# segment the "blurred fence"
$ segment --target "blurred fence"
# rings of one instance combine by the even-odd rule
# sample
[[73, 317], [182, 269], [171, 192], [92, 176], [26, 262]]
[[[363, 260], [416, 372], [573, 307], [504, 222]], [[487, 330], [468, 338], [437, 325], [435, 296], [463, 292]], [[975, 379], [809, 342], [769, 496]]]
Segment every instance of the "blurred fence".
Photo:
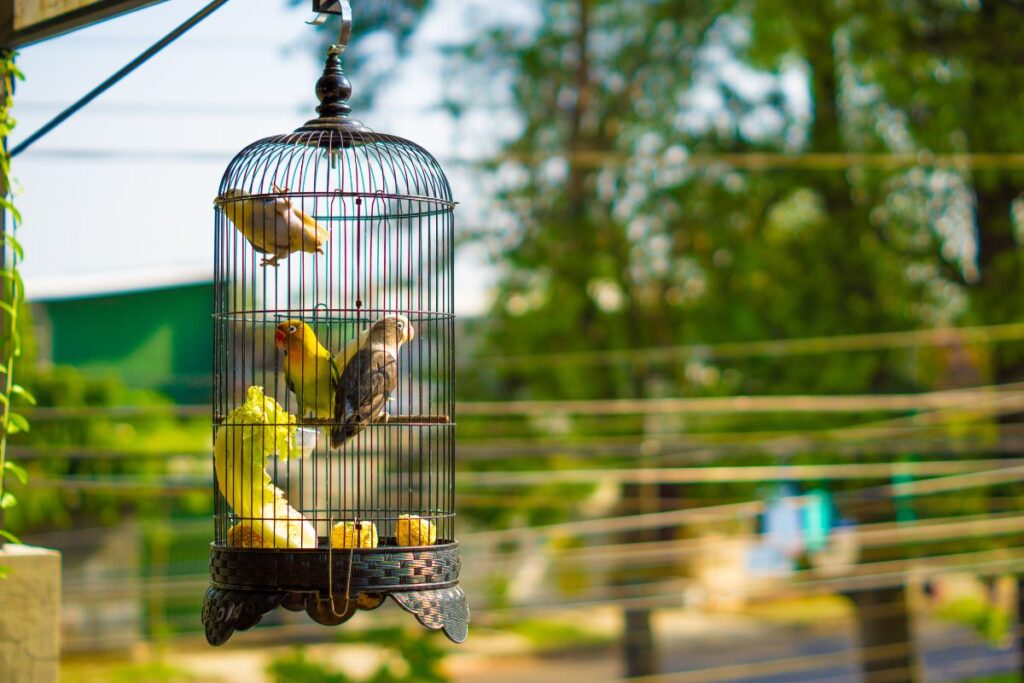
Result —
[[[909, 587], [913, 611], [935, 613], [935, 589], [946, 577], [968, 575], [981, 586], [1024, 573], [1024, 520], [1017, 488], [1024, 475], [1024, 428], [1004, 418], [1024, 413], [1024, 383], [962, 390], [882, 396], [775, 396], [609, 401], [469, 403], [460, 406], [460, 421], [477, 434], [459, 443], [459, 500], [464, 576], [476, 623], [503, 623], [533, 615], [589, 608], [739, 611], [767, 602]], [[207, 585], [207, 549], [213, 527], [206, 515], [129, 514], [117, 525], [28, 535], [26, 541], [62, 549], [65, 556], [64, 645], [67, 652], [122, 650], [155, 638], [199, 638], [201, 597]], [[30, 488], [147, 501], [211, 495], [209, 452], [117, 452], [101, 449], [22, 447], [14, 452], [21, 461], [116, 461], [128, 458], [168, 463], [161, 476], [33, 476]], [[669, 656], [677, 669], [702, 668], [654, 677], [650, 681], [793, 680], [825, 670], [838, 681], [882, 650], [872, 645], [858, 652], [856, 638], [848, 635], [822, 645], [835, 651], [792, 657], [783, 652], [741, 665]], [[642, 421], [656, 415], [742, 418], [802, 412], [840, 416], [840, 424], [821, 429], [722, 430], [654, 429]], [[638, 417], [640, 429], [589, 436], [578, 430], [531, 428], [529, 438], [483, 437], [473, 421], [547, 419], [553, 416]], [[284, 611], [267, 618], [275, 640], [329, 638], [330, 631]], [[978, 659], [974, 671], [1006, 670], [1013, 658], [978, 638], [956, 666]], [[154, 413], [203, 418], [203, 407], [96, 409], [128, 421]], [[1016, 597], [1005, 591], [997, 597], [980, 593], [985, 609], [1002, 612], [1015, 624]], [[100, 414], [88, 409], [36, 409], [31, 420], [62, 420]], [[811, 530], [807, 515], [821, 514], [821, 492], [834, 519]], [[945, 635], [918, 639], [926, 654], [945, 638], [963, 646], [965, 639]], [[902, 597], [887, 607], [903, 610]], [[1014, 638], [1012, 626], [1001, 638]]]

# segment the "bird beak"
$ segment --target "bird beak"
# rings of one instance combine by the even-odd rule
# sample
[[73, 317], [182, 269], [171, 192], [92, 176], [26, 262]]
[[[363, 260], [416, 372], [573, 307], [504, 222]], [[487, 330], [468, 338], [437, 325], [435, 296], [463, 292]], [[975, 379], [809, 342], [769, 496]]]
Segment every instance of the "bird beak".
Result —
[[406, 337], [407, 335], [406, 343], [410, 342], [414, 339], [416, 335], [416, 331], [414, 327], [410, 321], [407, 327], [407, 331]]
[[283, 330], [277, 329], [275, 333], [275, 345], [279, 348], [284, 348], [284, 344], [286, 335]]

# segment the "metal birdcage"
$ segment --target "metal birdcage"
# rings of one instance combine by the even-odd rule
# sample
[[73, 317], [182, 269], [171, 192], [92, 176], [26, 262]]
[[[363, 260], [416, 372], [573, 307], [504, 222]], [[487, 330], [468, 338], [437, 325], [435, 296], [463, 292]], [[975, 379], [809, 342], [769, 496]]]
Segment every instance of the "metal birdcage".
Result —
[[204, 600], [203, 617], [208, 642], [217, 646], [278, 607], [306, 612], [317, 622], [333, 626], [381, 605], [388, 596], [430, 628], [441, 629], [456, 643], [466, 638], [469, 615], [460, 582], [454, 504], [453, 202], [449, 184], [435, 158], [408, 139], [373, 132], [349, 116], [351, 87], [340, 60], [352, 24], [344, 1], [342, 39], [329, 50], [324, 74], [317, 83], [318, 116], [290, 134], [263, 139], [242, 150], [226, 169], [215, 204], [215, 343], [214, 399], [215, 539], [211, 547], [211, 585]]

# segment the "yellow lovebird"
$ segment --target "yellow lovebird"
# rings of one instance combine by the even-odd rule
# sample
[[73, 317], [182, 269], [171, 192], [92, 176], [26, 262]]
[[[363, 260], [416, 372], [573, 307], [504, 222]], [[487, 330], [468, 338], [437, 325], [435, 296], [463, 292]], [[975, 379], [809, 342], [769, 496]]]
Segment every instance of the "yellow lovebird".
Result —
[[287, 386], [294, 394], [303, 414], [312, 414], [315, 418], [324, 419], [333, 417], [335, 406], [335, 394], [338, 381], [338, 373], [332, 353], [321, 345], [311, 327], [300, 320], [289, 320], [278, 324], [275, 333], [275, 345], [284, 351], [284, 372]]
[[336, 523], [331, 532], [331, 547], [337, 549], [364, 548], [377, 548], [379, 540], [377, 528], [373, 522], [367, 521], [356, 522], [350, 521]]
[[436, 525], [429, 520], [413, 515], [401, 515], [397, 522], [396, 529], [397, 544], [401, 546], [422, 546], [435, 544], [437, 537]]
[[231, 189], [215, 199], [215, 206], [222, 208], [229, 219], [260, 254], [270, 255], [262, 260], [261, 265], [278, 266], [278, 261], [294, 252], [323, 253], [323, 246], [328, 240], [329, 232], [313, 218], [292, 204], [291, 200], [284, 196], [287, 191], [273, 185], [273, 189], [280, 197], [257, 197], [239, 189]]

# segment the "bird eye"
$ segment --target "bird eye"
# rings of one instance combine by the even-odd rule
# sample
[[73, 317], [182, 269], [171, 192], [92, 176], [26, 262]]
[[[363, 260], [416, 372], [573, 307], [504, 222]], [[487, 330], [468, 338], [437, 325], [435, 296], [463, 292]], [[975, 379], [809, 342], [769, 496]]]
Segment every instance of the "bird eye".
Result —
[[397, 324], [398, 329], [400, 330], [404, 329], [405, 325], [404, 321], [398, 321]]
[[293, 333], [297, 332], [297, 327], [293, 325], [292, 325], [288, 327], [288, 332], [291, 334], [295, 334]]

